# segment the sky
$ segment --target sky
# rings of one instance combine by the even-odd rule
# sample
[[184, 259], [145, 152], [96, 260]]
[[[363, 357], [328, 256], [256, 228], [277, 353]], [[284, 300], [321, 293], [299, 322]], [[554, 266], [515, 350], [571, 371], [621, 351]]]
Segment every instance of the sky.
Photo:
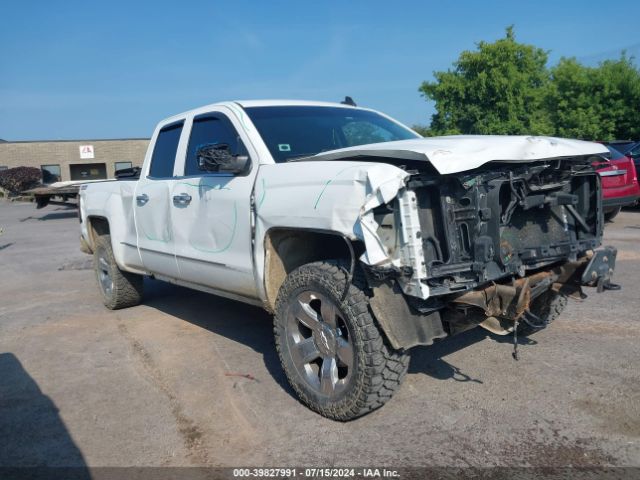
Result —
[[428, 124], [435, 107], [417, 92], [422, 81], [432, 80], [434, 71], [449, 69], [462, 50], [474, 49], [478, 41], [493, 41], [504, 36], [506, 26], [514, 24], [516, 39], [550, 51], [550, 65], [564, 56], [573, 56], [588, 65], [619, 56], [622, 49], [640, 58], [640, 33], [634, 19], [640, 18], [640, 1], [473, 1], [329, 0], [148, 1], [4, 1], [0, 13], [0, 138], [7, 140], [124, 138], [150, 136], [155, 124], [164, 117], [218, 101], [243, 99], [282, 98], [336, 101], [349, 94], [359, 105], [380, 110], [409, 125]]

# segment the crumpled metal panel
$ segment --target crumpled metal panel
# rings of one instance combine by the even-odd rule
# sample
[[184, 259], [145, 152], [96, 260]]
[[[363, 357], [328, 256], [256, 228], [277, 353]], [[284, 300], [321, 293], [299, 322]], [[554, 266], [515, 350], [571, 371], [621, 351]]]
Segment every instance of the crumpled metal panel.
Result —
[[273, 227], [287, 227], [340, 232], [352, 239], [365, 241], [366, 251], [361, 260], [370, 265], [388, 263], [390, 259], [376, 232], [378, 225], [373, 218], [373, 208], [393, 200], [403, 187], [408, 176], [406, 172], [392, 165], [360, 162], [293, 162], [288, 164], [262, 165], [256, 181], [255, 200], [257, 238], [264, 239], [264, 233]]
[[598, 143], [552, 137], [538, 136], [461, 135], [456, 136], [446, 136], [397, 141], [358, 146], [317, 154], [310, 159], [333, 160], [364, 156], [369, 156], [424, 161], [429, 161], [440, 174], [456, 173], [474, 169], [492, 161], [505, 162], [520, 162], [524, 163], [539, 160], [608, 154], [607, 148]]

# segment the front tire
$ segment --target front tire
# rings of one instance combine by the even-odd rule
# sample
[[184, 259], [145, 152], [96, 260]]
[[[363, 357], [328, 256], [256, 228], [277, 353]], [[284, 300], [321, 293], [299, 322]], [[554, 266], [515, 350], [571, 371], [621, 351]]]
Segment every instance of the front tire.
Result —
[[99, 288], [102, 295], [104, 305], [109, 309], [113, 310], [135, 306], [141, 303], [143, 291], [143, 276], [123, 271], [118, 267], [113, 253], [110, 235], [97, 236], [94, 252], [94, 269]]
[[347, 276], [337, 262], [329, 261], [303, 265], [289, 274], [281, 287], [277, 298], [274, 325], [275, 342], [282, 365], [289, 382], [303, 403], [313, 410], [328, 418], [345, 421], [356, 418], [384, 405], [399, 387], [408, 369], [409, 355], [405, 352], [396, 351], [391, 347], [377, 325], [369, 308], [368, 299], [361, 286], [351, 284], [343, 302], [342, 298]]
[[[566, 295], [557, 292], [553, 290], [549, 290], [534, 299], [530, 307], [530, 311], [540, 319], [547, 325], [548, 325], [559, 317], [566, 307], [568, 300]], [[518, 325], [518, 334], [527, 336], [539, 330], [540, 329], [534, 327], [522, 321]]]

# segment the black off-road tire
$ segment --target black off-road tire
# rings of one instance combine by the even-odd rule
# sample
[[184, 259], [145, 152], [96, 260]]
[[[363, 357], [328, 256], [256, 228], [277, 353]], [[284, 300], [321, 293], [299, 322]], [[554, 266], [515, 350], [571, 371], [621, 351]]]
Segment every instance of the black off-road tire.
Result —
[[615, 217], [620, 213], [621, 209], [621, 207], [616, 207], [610, 210], [605, 210], [604, 215], [604, 220], [608, 222], [612, 222]]
[[[553, 290], [548, 290], [533, 300], [529, 310], [548, 325], [559, 317], [566, 307], [568, 300], [566, 295], [556, 292]], [[518, 325], [518, 334], [526, 336], [540, 330], [540, 329], [531, 326], [521, 320]]]
[[[378, 326], [369, 307], [368, 296], [364, 293], [363, 279], [355, 278], [343, 302], [342, 298], [347, 277], [344, 266], [339, 261], [324, 261], [306, 264], [293, 271], [288, 275], [280, 289], [277, 299], [274, 326], [275, 341], [280, 360], [289, 382], [302, 402], [311, 409], [326, 417], [341, 421], [354, 419], [382, 406], [389, 400], [400, 386], [406, 374], [410, 358], [408, 352], [393, 349]], [[350, 375], [339, 394], [324, 395], [314, 389], [296, 365], [292, 356], [292, 347], [288, 336], [287, 323], [300, 295], [306, 296], [307, 292], [317, 292], [334, 303], [342, 329], [346, 326], [354, 360]]]
[[[112, 310], [120, 309], [135, 306], [141, 303], [143, 292], [143, 276], [121, 270], [116, 263], [113, 252], [110, 235], [107, 234], [97, 237], [94, 252], [94, 271], [96, 275], [98, 286], [103, 298], [103, 302], [106, 307]], [[101, 276], [106, 274], [110, 277], [111, 289], [104, 287], [106, 282], [101, 282]]]

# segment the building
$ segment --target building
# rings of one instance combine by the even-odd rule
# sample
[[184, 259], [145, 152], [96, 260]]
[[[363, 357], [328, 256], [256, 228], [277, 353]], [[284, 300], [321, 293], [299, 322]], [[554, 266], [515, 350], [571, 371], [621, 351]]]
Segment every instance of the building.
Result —
[[57, 181], [99, 179], [114, 178], [116, 170], [142, 165], [150, 139], [140, 138], [130, 139], [78, 140], [43, 141], [0, 141], [0, 170], [21, 166], [37, 167], [43, 171], [43, 183], [52, 183]]

